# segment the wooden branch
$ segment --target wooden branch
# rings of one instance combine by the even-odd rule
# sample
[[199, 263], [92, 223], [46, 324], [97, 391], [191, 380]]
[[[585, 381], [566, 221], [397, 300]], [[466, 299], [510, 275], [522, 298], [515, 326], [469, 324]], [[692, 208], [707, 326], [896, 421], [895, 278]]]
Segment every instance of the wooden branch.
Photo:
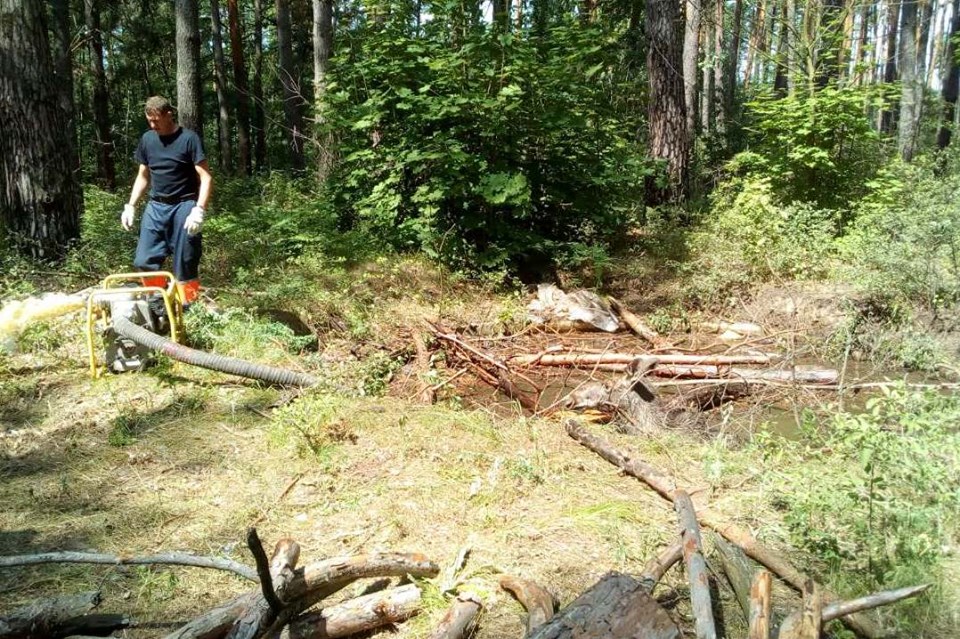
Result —
[[755, 574], [750, 591], [750, 604], [748, 616], [748, 639], [770, 639], [771, 625], [772, 593], [772, 577], [770, 571], [760, 570]]
[[[335, 558], [307, 565], [295, 570], [283, 594], [283, 599], [288, 602], [283, 613], [267, 632], [277, 632], [291, 619], [299, 613], [358, 579], [393, 576], [434, 577], [439, 573], [438, 567], [421, 554], [373, 553], [374, 554]], [[259, 589], [236, 597], [203, 614], [177, 630], [167, 635], [167, 639], [213, 639], [224, 636], [235, 620], [247, 610], [256, 599], [262, 600], [262, 594]]]
[[554, 595], [533, 581], [509, 576], [502, 576], [499, 581], [500, 586], [512, 594], [521, 604], [528, 613], [527, 624], [527, 634], [529, 634], [552, 618], [556, 611], [558, 603]]
[[[701, 508], [697, 514], [701, 524], [714, 530], [733, 543], [741, 547], [747, 555], [766, 567], [796, 589], [802, 591], [807, 578], [786, 559], [757, 541], [749, 531], [727, 522], [721, 516], [707, 508]], [[626, 473], [644, 482], [664, 498], [672, 502], [677, 488], [675, 480], [658, 469], [638, 459], [631, 459], [602, 439], [589, 434], [576, 420], [570, 419], [565, 424], [568, 435]], [[854, 615], [844, 618], [845, 622], [861, 635], [874, 639], [879, 639], [884, 634], [873, 621], [861, 615]], [[824, 595], [830, 600], [839, 602], [839, 596], [824, 589]]]
[[720, 565], [730, 584], [745, 616], [749, 619], [751, 608], [751, 590], [756, 570], [744, 553], [737, 547], [728, 543], [718, 535], [713, 535], [712, 541], [720, 560]]
[[649, 594], [641, 581], [620, 573], [612, 572], [607, 574], [546, 623], [527, 635], [527, 639], [568, 639], [572, 637], [579, 639], [632, 639], [640, 637], [647, 639], [679, 639], [680, 633], [676, 625], [653, 597]]
[[812, 579], [808, 579], [803, 590], [803, 605], [801, 611], [792, 615], [786, 619], [779, 632], [778, 639], [820, 639], [822, 624], [823, 601], [819, 586]]
[[656, 586], [670, 568], [677, 563], [683, 558], [683, 547], [682, 543], [678, 542], [663, 550], [662, 552], [647, 563], [644, 568], [640, 578], [648, 592], [652, 593]]
[[612, 296], [606, 296], [613, 310], [620, 315], [626, 325], [636, 334], [649, 342], [655, 348], [671, 348], [672, 345], [644, 322], [640, 317], [624, 307], [620, 301]]
[[674, 496], [674, 506], [679, 518], [683, 553], [688, 575], [696, 635], [698, 639], [716, 639], [717, 635], [712, 610], [712, 604], [709, 587], [709, 574], [702, 551], [702, 542], [695, 508], [688, 494], [682, 490], [676, 490]]
[[247, 542], [257, 561], [258, 571], [261, 576], [259, 597], [252, 597], [248, 607], [238, 617], [227, 634], [227, 639], [252, 639], [260, 635], [277, 619], [283, 614], [286, 607], [285, 592], [294, 574], [294, 570], [300, 554], [300, 547], [293, 539], [283, 538], [277, 543], [269, 563], [255, 529], [251, 528], [248, 532]]
[[[430, 370], [430, 356], [424, 339], [420, 332], [411, 327], [411, 335], [415, 347], [416, 355], [417, 371], [422, 379], [425, 379]], [[436, 400], [436, 390], [433, 385], [429, 385], [421, 389], [418, 394], [418, 398], [423, 404], [432, 405]]]
[[770, 355], [708, 355], [665, 354], [651, 355], [635, 353], [606, 353], [569, 352], [549, 354], [541, 353], [521, 355], [510, 358], [507, 363], [516, 366], [530, 366], [534, 365], [545, 366], [590, 367], [607, 364], [631, 365], [639, 358], [653, 359], [655, 366], [698, 366], [761, 365], [769, 365], [777, 362], [780, 358]]
[[925, 584], [917, 586], [907, 587], [895, 590], [879, 592], [846, 602], [831, 603], [823, 608], [823, 622], [825, 623], [853, 613], [887, 605], [908, 598], [916, 596], [927, 590], [932, 584]]
[[199, 556], [181, 552], [173, 552], [144, 556], [130, 556], [66, 551], [27, 555], [0, 556], [0, 568], [53, 563], [74, 563], [120, 565], [175, 565], [219, 569], [232, 572], [252, 581], [258, 581], [256, 570], [229, 559], [217, 557]]
[[401, 587], [354, 598], [341, 603], [323, 608], [321, 612], [304, 614], [293, 621], [280, 632], [269, 635], [270, 639], [334, 639], [350, 636], [384, 626], [405, 621], [418, 613], [421, 608], [421, 590], [412, 583]]
[[429, 639], [461, 639], [467, 636], [482, 606], [481, 602], [478, 597], [469, 593], [461, 593], [455, 599], [453, 603], [435, 630], [429, 635]]
[[833, 369], [810, 369], [796, 368], [781, 370], [773, 369], [759, 370], [711, 365], [658, 365], [649, 372], [657, 377], [708, 379], [732, 379], [748, 382], [756, 381], [760, 382], [813, 384], [822, 385], [831, 385], [836, 384], [839, 378], [839, 372]]
[[86, 592], [72, 595], [64, 595], [37, 600], [6, 615], [0, 617], [0, 639], [51, 639], [77, 634], [108, 634], [114, 630], [125, 628], [129, 625], [129, 619], [122, 615], [89, 615], [88, 612], [100, 604], [100, 592]]

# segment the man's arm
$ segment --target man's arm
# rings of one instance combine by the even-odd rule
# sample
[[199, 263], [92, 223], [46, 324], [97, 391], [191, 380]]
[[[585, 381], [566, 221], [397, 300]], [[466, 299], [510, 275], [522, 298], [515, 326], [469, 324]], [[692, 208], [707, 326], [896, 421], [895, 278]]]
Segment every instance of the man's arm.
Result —
[[132, 206], [135, 206], [140, 198], [148, 187], [150, 183], [150, 177], [149, 168], [143, 164], [140, 163], [138, 173], [135, 179], [128, 204]]
[[197, 201], [197, 206], [201, 208], [206, 209], [207, 204], [212, 192], [212, 185], [213, 181], [206, 159], [195, 165], [195, 168], [200, 180], [200, 186]]

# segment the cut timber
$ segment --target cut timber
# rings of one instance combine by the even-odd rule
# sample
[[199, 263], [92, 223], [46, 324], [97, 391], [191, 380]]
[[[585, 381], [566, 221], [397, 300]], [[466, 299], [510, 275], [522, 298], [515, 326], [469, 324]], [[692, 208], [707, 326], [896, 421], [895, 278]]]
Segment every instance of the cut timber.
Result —
[[[382, 553], [336, 558], [307, 565], [296, 570], [283, 595], [288, 604], [285, 611], [300, 612], [358, 579], [393, 576], [434, 577], [440, 572], [437, 566], [422, 555], [416, 554]], [[212, 610], [208, 611], [179, 629], [167, 635], [167, 639], [212, 639], [224, 636], [235, 620], [249, 608], [253, 602], [263, 598], [259, 589], [234, 598]]]
[[712, 539], [713, 546], [717, 551], [722, 569], [728, 580], [745, 615], [749, 615], [751, 608], [751, 589], [756, 570], [744, 553], [737, 547], [728, 543], [718, 535], [714, 535]]
[[501, 587], [511, 593], [521, 604], [528, 613], [527, 630], [528, 634], [551, 619], [556, 611], [558, 603], [555, 597], [548, 591], [533, 581], [514, 577], [506, 575], [500, 578], [499, 583]]
[[478, 597], [468, 593], [461, 593], [456, 598], [436, 629], [429, 635], [429, 639], [461, 639], [468, 635], [482, 606]]
[[261, 577], [261, 597], [252, 599], [248, 608], [236, 620], [227, 635], [227, 639], [253, 639], [260, 636], [284, 611], [286, 590], [293, 578], [294, 572], [300, 553], [300, 547], [294, 540], [287, 538], [281, 539], [277, 544], [271, 559], [267, 560], [255, 527], [248, 530], [248, 544], [257, 562], [258, 572]]
[[[757, 541], [749, 531], [727, 522], [721, 516], [707, 508], [701, 508], [697, 515], [701, 524], [710, 528], [743, 549], [747, 555], [772, 571], [796, 589], [802, 591], [807, 578], [785, 558]], [[651, 465], [637, 459], [631, 459], [604, 440], [589, 433], [575, 420], [566, 420], [565, 426], [568, 435], [626, 473], [642, 481], [667, 500], [673, 502], [677, 486], [675, 480]], [[860, 614], [843, 618], [845, 622], [861, 635], [874, 639], [878, 639], [885, 634], [874, 622]], [[824, 596], [833, 601], [839, 601], [839, 596], [824, 590]]]
[[822, 385], [829, 385], [836, 384], [839, 379], [839, 372], [833, 369], [810, 369], [797, 367], [790, 369], [778, 369], [756, 370], [739, 367], [731, 367], [711, 365], [658, 365], [649, 372], [653, 376], [680, 379], [732, 379], [749, 382], [781, 383], [785, 384], [794, 383]]
[[696, 512], [690, 496], [684, 491], [678, 489], [674, 496], [674, 506], [679, 518], [684, 560], [687, 568], [696, 635], [698, 639], [716, 639], [717, 635], [712, 610], [708, 570], [702, 550], [702, 544]]
[[528, 635], [526, 639], [679, 639], [680, 635], [678, 628], [653, 597], [647, 592], [643, 582], [627, 575], [612, 572], [607, 574], [549, 621]]
[[397, 588], [362, 596], [325, 608], [321, 612], [304, 614], [285, 627], [282, 632], [270, 635], [271, 639], [334, 639], [345, 637], [409, 619], [420, 611], [421, 603], [421, 590], [416, 586], [411, 584]]
[[143, 556], [111, 555], [107, 554], [65, 551], [26, 555], [17, 555], [0, 557], [0, 568], [51, 563], [77, 563], [119, 565], [175, 565], [208, 568], [230, 571], [252, 581], [258, 581], [256, 570], [237, 562], [225, 558], [201, 556], [180, 552], [174, 552]]
[[624, 307], [622, 303], [611, 295], [607, 297], [614, 311], [618, 313], [628, 327], [636, 334], [649, 342], [655, 348], [670, 348], [673, 346], [658, 333], [647, 325], [643, 321], [640, 317]]
[[636, 360], [652, 360], [652, 364], [659, 367], [667, 365], [690, 366], [700, 365], [709, 366], [750, 365], [769, 365], [777, 362], [780, 358], [769, 354], [759, 355], [695, 355], [679, 354], [647, 355], [632, 353], [606, 353], [568, 352], [566, 353], [540, 353], [521, 355], [510, 358], [508, 364], [518, 366], [550, 366], [588, 368], [598, 365], [635, 365]]
[[645, 565], [641, 578], [647, 591], [652, 593], [656, 586], [670, 568], [677, 563], [683, 558], [683, 544], [678, 542], [665, 549]]
[[778, 639], [820, 639], [823, 617], [822, 618], [823, 606], [822, 596], [818, 585], [812, 580], [807, 580], [803, 590], [803, 603], [802, 610], [797, 614], [793, 615], [786, 620], [780, 630]]
[[772, 574], [764, 569], [756, 573], [750, 591], [750, 602], [748, 622], [748, 639], [770, 639], [771, 625], [772, 593]]
[[[858, 612], [890, 604], [908, 598], [916, 596], [929, 588], [931, 584], [925, 584], [888, 591], [883, 591], [845, 602], [837, 602], [822, 607], [821, 616], [821, 624]], [[807, 613], [805, 599], [805, 606], [803, 610], [790, 616], [784, 621], [779, 634], [780, 639], [793, 638], [804, 636], [796, 634], [805, 622], [804, 617]]]
[[73, 595], [66, 595], [42, 599], [0, 617], [0, 639], [51, 639], [79, 634], [105, 635], [128, 626], [130, 621], [122, 615], [86, 615], [101, 602], [99, 592], [87, 592]]

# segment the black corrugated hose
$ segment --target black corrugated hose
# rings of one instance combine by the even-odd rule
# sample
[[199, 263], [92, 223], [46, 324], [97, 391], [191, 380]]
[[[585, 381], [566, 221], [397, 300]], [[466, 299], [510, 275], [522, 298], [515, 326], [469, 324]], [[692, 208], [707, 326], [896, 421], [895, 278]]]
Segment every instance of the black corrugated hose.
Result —
[[306, 387], [315, 385], [317, 380], [309, 375], [197, 350], [174, 342], [134, 324], [124, 317], [117, 316], [113, 318], [113, 325], [117, 333], [143, 346], [165, 354], [175, 360], [192, 365], [243, 377], [260, 380], [271, 384]]

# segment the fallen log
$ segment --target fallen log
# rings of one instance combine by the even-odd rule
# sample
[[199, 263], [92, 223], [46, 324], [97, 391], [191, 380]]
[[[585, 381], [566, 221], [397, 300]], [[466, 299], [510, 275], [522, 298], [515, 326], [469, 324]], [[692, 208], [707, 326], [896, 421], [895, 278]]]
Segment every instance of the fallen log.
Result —
[[637, 359], [652, 360], [655, 366], [678, 365], [682, 366], [709, 365], [715, 366], [744, 365], [768, 365], [780, 361], [779, 357], [770, 354], [758, 355], [709, 355], [663, 354], [651, 355], [631, 353], [607, 353], [568, 352], [564, 353], [539, 353], [514, 356], [508, 359], [507, 364], [515, 366], [551, 366], [589, 368], [598, 365], [632, 365]]
[[[420, 554], [374, 553], [367, 555], [335, 558], [307, 565], [296, 570], [284, 593], [288, 606], [284, 609], [294, 615], [299, 613], [358, 579], [393, 576], [433, 577], [439, 573], [438, 566]], [[237, 618], [262, 596], [260, 589], [236, 597], [205, 613], [168, 635], [166, 639], [216, 639], [224, 636]], [[281, 628], [270, 627], [268, 633], [279, 632]]]
[[658, 603], [647, 591], [643, 582], [621, 573], [612, 572], [607, 574], [551, 619], [528, 635], [526, 639], [612, 639], [632, 639], [640, 636], [646, 639], [679, 639], [680, 634], [676, 625]]
[[253, 597], [248, 608], [240, 614], [227, 634], [227, 639], [253, 639], [263, 633], [283, 612], [286, 606], [286, 590], [293, 578], [294, 570], [300, 554], [300, 547], [294, 540], [286, 538], [282, 539], [277, 543], [271, 559], [267, 559], [255, 527], [248, 530], [248, 544], [256, 560], [261, 587], [260, 598]]
[[761, 570], [756, 573], [752, 583], [749, 595], [748, 628], [748, 639], [770, 639], [771, 625], [772, 595], [772, 580], [771, 573], [765, 570]]
[[512, 594], [521, 604], [528, 613], [527, 624], [527, 634], [529, 634], [552, 618], [556, 611], [558, 602], [552, 593], [530, 580], [522, 579], [510, 576], [502, 576], [499, 581], [500, 587]]
[[38, 600], [0, 617], [0, 639], [55, 639], [71, 635], [84, 634], [102, 636], [108, 635], [113, 631], [125, 628], [130, 624], [129, 619], [123, 615], [86, 614], [100, 604], [100, 592], [86, 592], [78, 594], [57, 596]]
[[0, 556], [0, 568], [55, 563], [74, 563], [120, 565], [175, 565], [218, 569], [232, 572], [252, 581], [258, 581], [256, 570], [229, 559], [217, 557], [199, 556], [181, 552], [173, 552], [144, 556], [111, 555], [107, 554], [65, 551], [26, 555]]
[[[807, 577], [793, 566], [788, 560], [757, 541], [750, 532], [726, 521], [708, 508], [701, 508], [697, 514], [701, 524], [710, 528], [743, 549], [746, 554], [769, 569], [799, 591], [803, 590]], [[626, 473], [644, 482], [664, 498], [673, 503], [677, 485], [673, 478], [641, 460], [629, 458], [606, 441], [589, 433], [571, 418], [565, 424], [568, 435]], [[861, 635], [875, 639], [882, 637], [883, 633], [873, 621], [861, 615], [852, 615], [844, 618], [845, 622]], [[839, 596], [828, 591], [823, 592], [830, 601], [839, 601]]]
[[401, 587], [358, 597], [324, 608], [321, 612], [304, 614], [293, 621], [280, 632], [268, 636], [272, 639], [336, 639], [353, 635], [407, 620], [419, 612], [421, 605], [421, 590], [412, 583]]
[[640, 578], [648, 592], [652, 593], [656, 586], [670, 568], [677, 563], [683, 558], [683, 544], [679, 542], [668, 547], [646, 564]]
[[672, 348], [672, 345], [657, 332], [648, 326], [640, 317], [624, 307], [620, 301], [612, 296], [606, 296], [613, 310], [620, 315], [626, 325], [637, 335], [648, 341], [655, 348]]
[[680, 521], [680, 529], [684, 560], [686, 565], [690, 587], [690, 595], [695, 624], [695, 631], [698, 639], [716, 639], [717, 635], [713, 616], [709, 582], [709, 574], [703, 553], [699, 526], [695, 509], [689, 495], [684, 490], [676, 490], [674, 496], [674, 506]]
[[659, 365], [650, 370], [651, 375], [676, 379], [732, 379], [746, 382], [777, 383], [789, 384], [793, 383], [823, 385], [831, 385], [836, 384], [839, 378], [839, 372], [833, 369], [811, 369], [796, 367], [789, 369], [773, 369], [757, 370], [742, 368], [711, 365]]
[[737, 547], [728, 543], [718, 535], [713, 535], [712, 542], [720, 561], [720, 566], [732, 588], [736, 598], [745, 616], [749, 617], [751, 609], [751, 591], [754, 580], [754, 575], [757, 571], [743, 552]]
[[803, 604], [801, 610], [787, 619], [782, 626], [778, 635], [778, 639], [820, 639], [823, 620], [822, 616], [823, 608], [822, 594], [819, 587], [812, 579], [808, 579], [803, 590]]
[[476, 596], [469, 593], [461, 593], [456, 598], [435, 630], [429, 635], [429, 639], [461, 639], [468, 635], [482, 606], [481, 601]]

